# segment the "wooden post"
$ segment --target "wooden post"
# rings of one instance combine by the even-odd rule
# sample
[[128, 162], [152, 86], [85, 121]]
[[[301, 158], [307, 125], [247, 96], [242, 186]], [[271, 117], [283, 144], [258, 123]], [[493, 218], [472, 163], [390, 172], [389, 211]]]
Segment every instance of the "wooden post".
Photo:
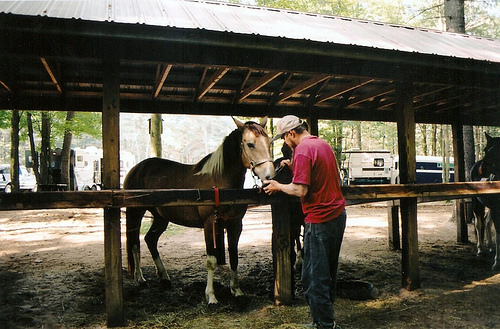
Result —
[[[404, 80], [396, 82], [397, 108], [398, 145], [399, 157], [399, 170], [400, 182], [403, 184], [412, 184], [416, 183], [416, 161], [415, 138], [415, 118], [413, 104], [413, 82]], [[418, 245], [417, 214], [417, 198], [404, 198], [400, 200], [401, 206], [400, 206], [402, 226], [402, 287], [408, 290], [419, 289], [420, 283]]]
[[315, 136], [318, 136], [319, 131], [318, 122], [318, 114], [317, 109], [311, 106], [309, 109], [308, 114], [309, 112], [309, 116], [307, 119], [309, 126], [309, 133]]
[[[119, 120], [120, 108], [119, 61], [114, 59], [105, 59], [103, 62], [103, 105], [102, 122], [103, 154], [103, 184], [105, 189], [120, 189], [119, 145]], [[121, 247], [120, 208], [104, 208], [104, 245], [105, 267], [106, 307], [108, 327], [124, 326], [122, 268]]]
[[401, 250], [400, 238], [399, 223], [399, 206], [397, 201], [396, 203], [394, 199], [387, 202], [388, 220], [388, 242], [390, 250]]
[[288, 197], [284, 196], [282, 201], [271, 204], [272, 214], [272, 223], [273, 227], [272, 238], [272, 246], [275, 281], [274, 293], [276, 305], [290, 305], [293, 297], [293, 266], [291, 256], [293, 246], [291, 244], [290, 202]]
[[[454, 182], [465, 182], [465, 159], [463, 127], [460, 119], [452, 125], [453, 144], [454, 160]], [[455, 202], [455, 213], [457, 224], [457, 243], [468, 243], [468, 232], [466, 220], [465, 201], [464, 199], [457, 199]]]

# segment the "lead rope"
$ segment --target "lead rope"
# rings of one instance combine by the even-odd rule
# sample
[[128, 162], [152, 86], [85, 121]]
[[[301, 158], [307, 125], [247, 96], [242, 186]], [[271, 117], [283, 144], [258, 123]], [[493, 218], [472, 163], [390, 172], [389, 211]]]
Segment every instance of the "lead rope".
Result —
[[216, 225], [218, 217], [218, 209], [220, 205], [219, 190], [219, 188], [215, 186], [213, 188], [215, 196], [214, 198], [215, 202], [213, 226], [213, 233], [212, 231], [213, 239], [213, 243], [214, 249], [217, 249], [216, 240]]

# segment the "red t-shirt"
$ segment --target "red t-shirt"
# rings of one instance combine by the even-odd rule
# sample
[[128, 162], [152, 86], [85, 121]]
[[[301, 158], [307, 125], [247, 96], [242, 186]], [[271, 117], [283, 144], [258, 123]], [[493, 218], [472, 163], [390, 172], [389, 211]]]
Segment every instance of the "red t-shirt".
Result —
[[335, 156], [330, 146], [324, 141], [315, 136], [306, 136], [294, 150], [293, 157], [293, 183], [307, 185], [309, 191], [301, 201], [306, 223], [319, 223], [329, 221], [339, 216], [345, 208], [345, 200], [342, 194], [337, 166]]

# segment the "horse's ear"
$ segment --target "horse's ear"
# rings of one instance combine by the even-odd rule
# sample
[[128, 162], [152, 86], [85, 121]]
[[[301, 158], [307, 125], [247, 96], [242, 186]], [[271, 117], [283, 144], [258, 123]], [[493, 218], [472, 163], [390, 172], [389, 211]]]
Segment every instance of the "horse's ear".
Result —
[[243, 129], [244, 125], [244, 123], [243, 123], [234, 117], [232, 117], [232, 118], [236, 125], [238, 129], [241, 129], [239, 130]]
[[264, 128], [265, 128], [266, 124], [267, 124], [268, 118], [266, 115], [265, 117], [261, 118], [259, 124], [260, 125]]

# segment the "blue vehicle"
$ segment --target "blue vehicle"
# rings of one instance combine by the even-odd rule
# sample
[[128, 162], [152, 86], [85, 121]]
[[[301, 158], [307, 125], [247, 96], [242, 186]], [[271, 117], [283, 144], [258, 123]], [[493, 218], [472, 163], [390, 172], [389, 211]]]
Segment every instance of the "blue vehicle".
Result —
[[[416, 183], [443, 183], [443, 157], [439, 156], [416, 156]], [[394, 185], [399, 183], [399, 158], [397, 155], [394, 160], [394, 164], [393, 177], [391, 181]], [[448, 182], [454, 182], [454, 170], [453, 159], [451, 156], [449, 159], [449, 173]]]

